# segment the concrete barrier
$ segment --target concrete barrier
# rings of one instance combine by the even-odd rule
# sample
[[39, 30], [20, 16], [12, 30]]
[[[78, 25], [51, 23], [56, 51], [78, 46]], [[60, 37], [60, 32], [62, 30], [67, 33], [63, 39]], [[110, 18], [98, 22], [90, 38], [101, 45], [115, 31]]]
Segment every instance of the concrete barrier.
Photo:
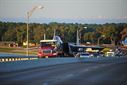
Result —
[[[49, 58], [34, 60], [22, 61], [8, 62], [4, 62], [0, 63], [0, 72], [9, 72], [23, 70], [32, 68], [36, 68], [41, 67], [54, 65], [61, 64], [73, 63], [84, 62], [114, 62], [112, 61], [117, 60], [119, 63], [119, 58], [115, 58], [111, 57], [112, 58]], [[127, 58], [125, 58], [126, 61], [124, 62], [127, 62]]]
[[19, 58], [13, 57], [15, 58], [12, 57], [10, 58], [0, 58], [0, 63], [3, 62], [8, 62], [13, 61], [17, 61], [30, 60], [34, 60], [39, 58], [35, 57], [37, 58], [28, 57], [30, 58]]
[[54, 65], [61, 64], [70, 63], [79, 62], [79, 59], [71, 58], [47, 58], [43, 59], [33, 60], [26, 61], [22, 61], [8, 62], [4, 62], [0, 63], [0, 72], [8, 72], [22, 70], [27, 69], [40, 67]]

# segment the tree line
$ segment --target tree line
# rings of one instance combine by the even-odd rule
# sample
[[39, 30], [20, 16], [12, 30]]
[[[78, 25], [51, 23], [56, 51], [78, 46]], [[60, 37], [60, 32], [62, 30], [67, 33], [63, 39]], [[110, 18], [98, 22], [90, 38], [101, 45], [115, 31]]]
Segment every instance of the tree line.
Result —
[[[77, 30], [79, 30], [80, 42], [83, 43], [89, 42], [93, 44], [97, 44], [99, 39], [99, 43], [104, 43], [108, 44], [112, 43], [116, 44], [120, 44], [122, 40], [124, 40], [127, 36], [127, 23], [115, 23], [97, 24], [88, 24], [70, 23], [62, 23], [52, 22], [47, 24], [45, 23], [41, 24], [37, 23], [30, 23], [29, 26], [29, 42], [38, 43], [39, 43], [39, 41], [43, 39], [45, 33], [46, 35], [46, 39], [53, 39], [54, 29], [56, 30], [56, 35], [60, 36], [64, 43], [65, 42], [76, 42], [76, 34]], [[22, 23], [8, 22], [0, 22], [0, 41], [11, 41], [15, 42], [20, 43], [26, 42], [27, 28], [26, 23]], [[88, 28], [85, 28], [86, 27]]]

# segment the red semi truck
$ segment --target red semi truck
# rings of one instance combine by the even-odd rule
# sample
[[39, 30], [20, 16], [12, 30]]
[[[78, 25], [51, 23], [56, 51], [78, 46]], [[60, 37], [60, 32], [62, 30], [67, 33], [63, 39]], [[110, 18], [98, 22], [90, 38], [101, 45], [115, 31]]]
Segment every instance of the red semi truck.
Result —
[[57, 40], [40, 40], [40, 46], [38, 50], [38, 54], [37, 54], [39, 58], [43, 58], [54, 57], [58, 56], [58, 50], [57, 52], [58, 47], [57, 44]]

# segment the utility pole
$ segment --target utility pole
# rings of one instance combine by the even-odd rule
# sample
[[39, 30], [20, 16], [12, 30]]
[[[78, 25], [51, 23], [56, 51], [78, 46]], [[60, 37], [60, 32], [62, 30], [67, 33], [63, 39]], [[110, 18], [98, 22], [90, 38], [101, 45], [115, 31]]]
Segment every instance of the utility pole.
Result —
[[27, 48], [26, 55], [29, 56], [29, 19], [33, 12], [38, 8], [38, 9], [42, 9], [44, 7], [40, 6], [36, 6], [31, 9], [33, 10], [28, 11], [27, 14], [27, 42], [26, 40]]

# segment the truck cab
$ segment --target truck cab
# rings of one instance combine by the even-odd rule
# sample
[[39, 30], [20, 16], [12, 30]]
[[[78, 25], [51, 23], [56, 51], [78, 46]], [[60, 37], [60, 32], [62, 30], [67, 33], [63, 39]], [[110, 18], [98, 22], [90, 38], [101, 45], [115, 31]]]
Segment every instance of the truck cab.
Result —
[[57, 40], [40, 40], [40, 46], [38, 50], [38, 54], [37, 54], [39, 58], [43, 58], [54, 57], [58, 56], [57, 47]]

